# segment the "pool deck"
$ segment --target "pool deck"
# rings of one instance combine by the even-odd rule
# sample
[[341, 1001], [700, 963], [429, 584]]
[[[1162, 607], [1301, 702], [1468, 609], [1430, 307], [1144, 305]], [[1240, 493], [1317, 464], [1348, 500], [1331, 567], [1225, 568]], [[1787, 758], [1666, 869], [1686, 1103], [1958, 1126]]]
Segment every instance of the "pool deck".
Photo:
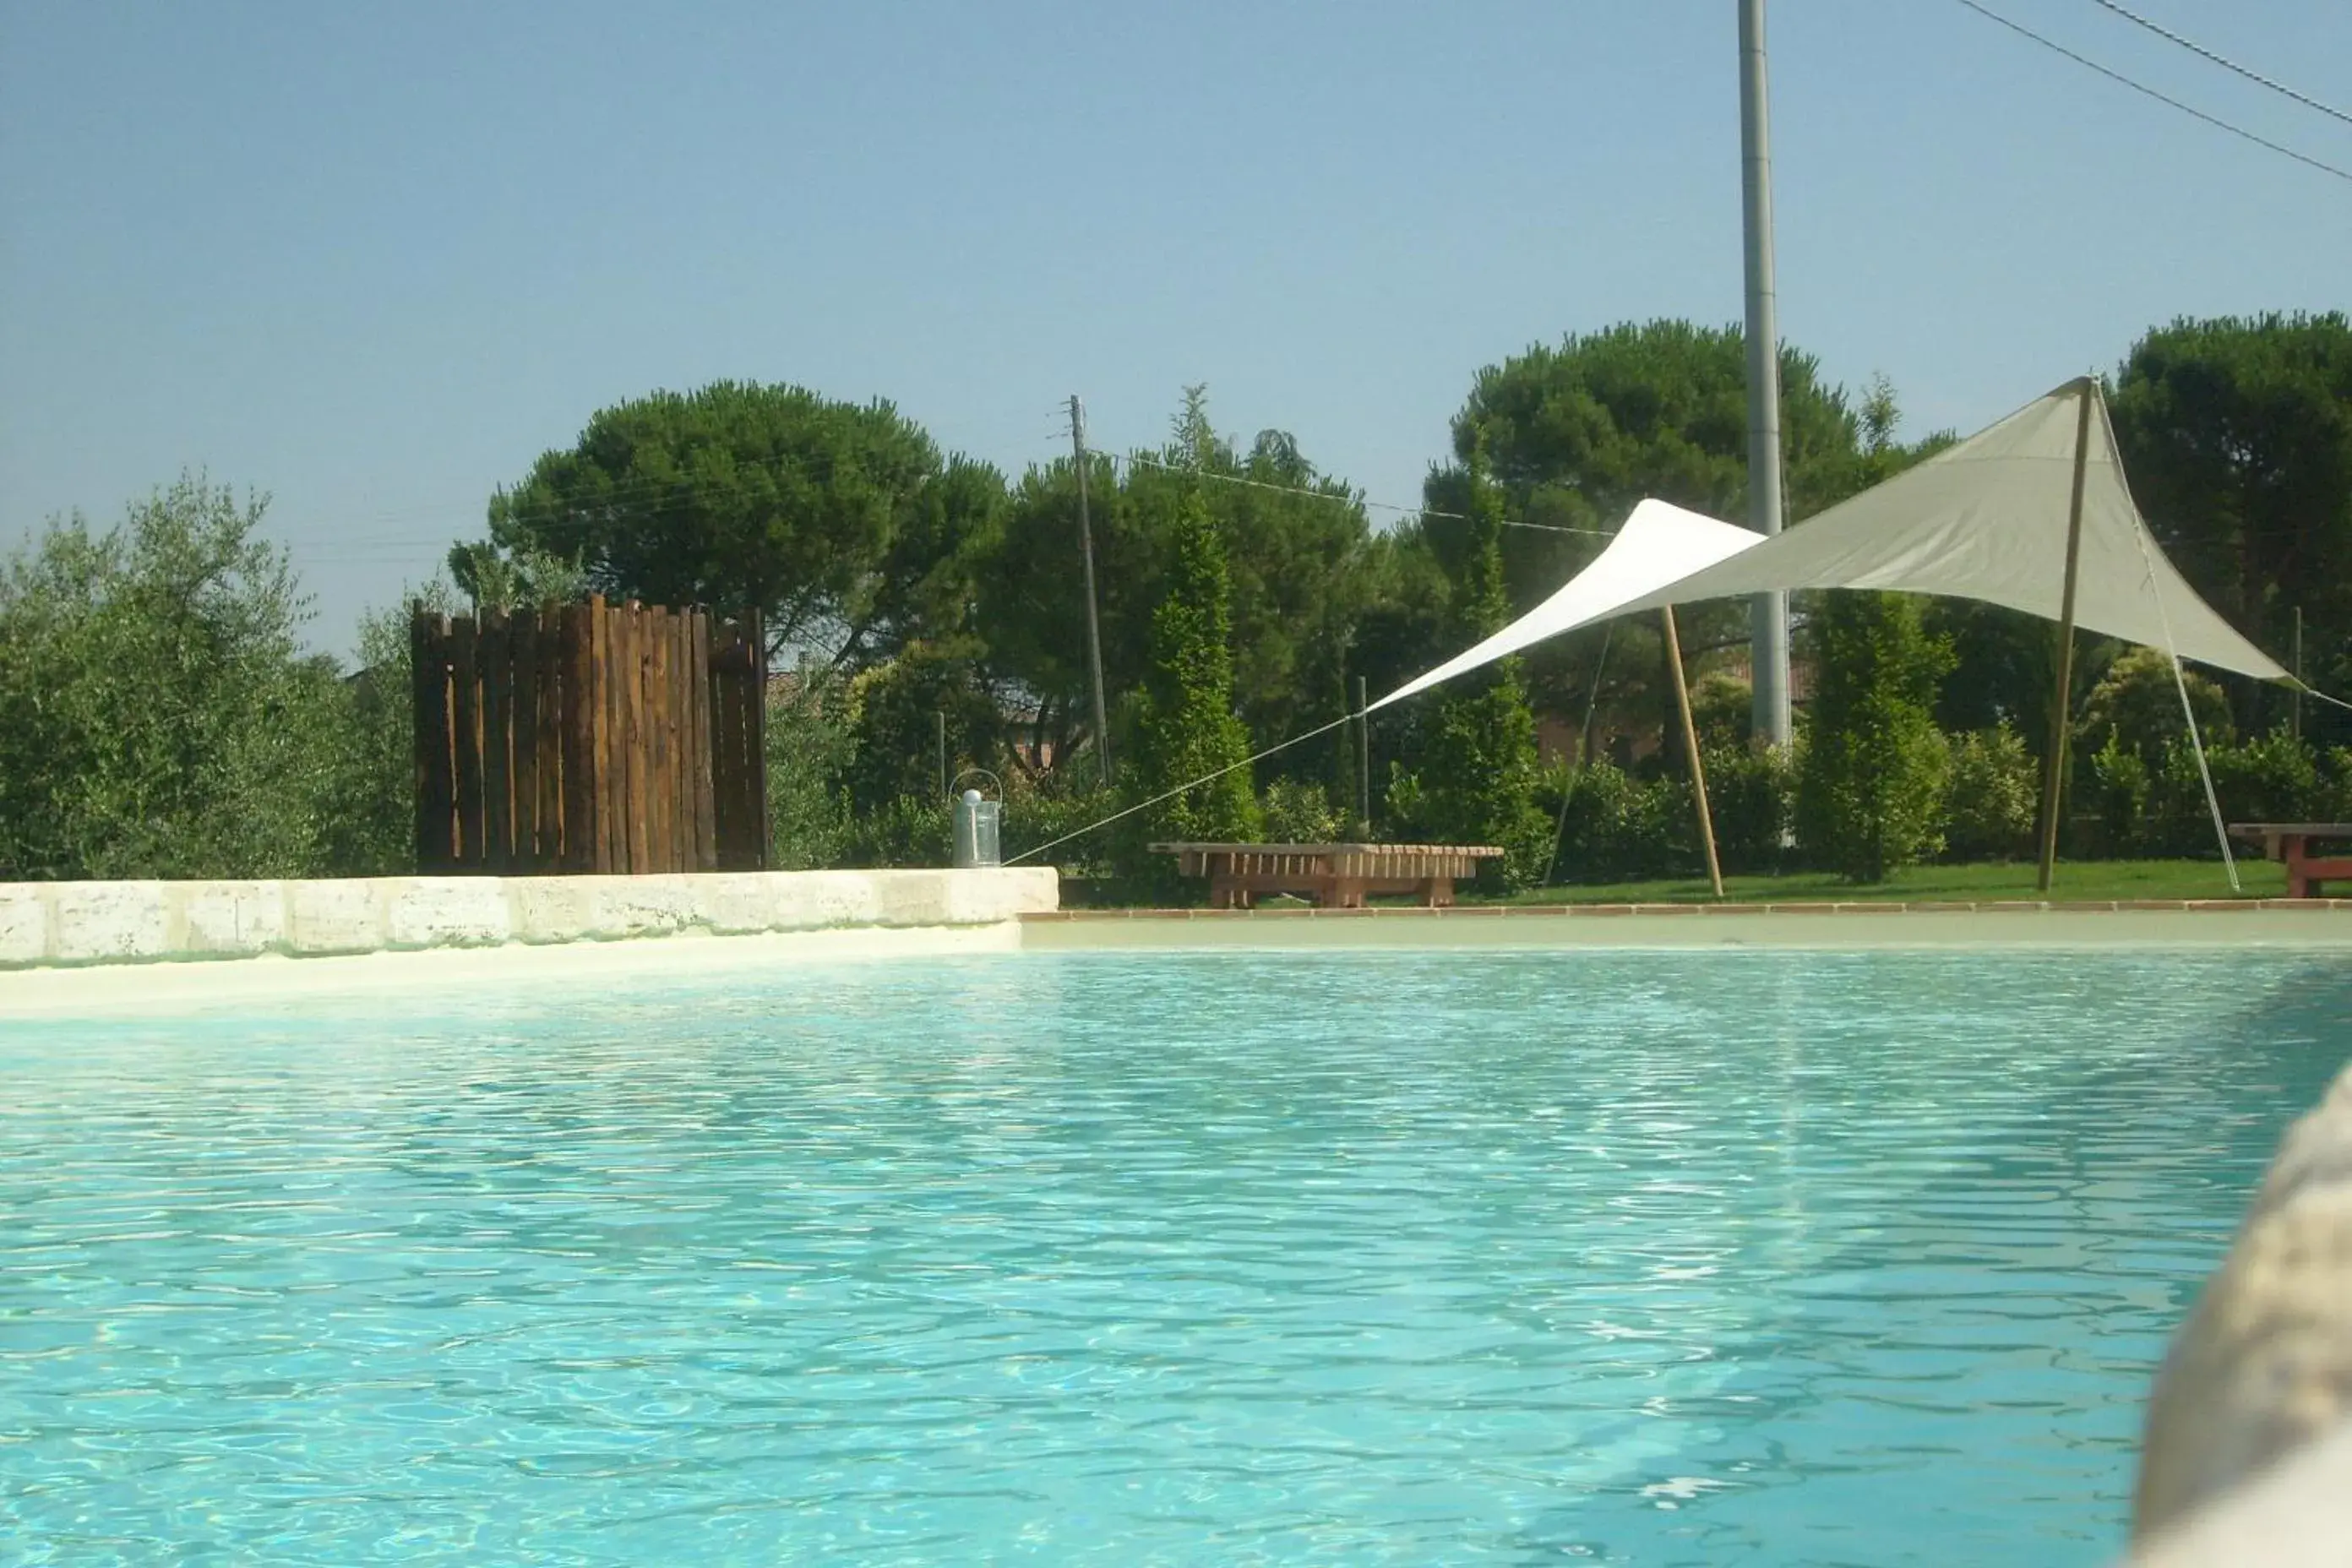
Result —
[[[1030, 952], [1370, 949], [1831, 951], [1915, 950], [2275, 949], [2352, 952], [2352, 900], [1604, 905], [1059, 910], [1051, 871], [772, 873], [755, 878], [551, 879], [556, 888], [488, 879], [400, 879], [343, 884], [55, 884], [17, 903], [40, 918], [18, 922], [16, 952], [0, 956], [0, 1016], [116, 1016], [548, 979], [588, 987], [625, 977], [683, 977], [808, 963]], [[336, 921], [310, 917], [322, 902]]]
[[1265, 908], [1255, 910], [1071, 910], [1032, 912], [1018, 917], [1024, 950], [1379, 947], [1891, 949], [1925, 948], [2286, 947], [2352, 950], [2352, 900], [1724, 904], [1474, 905], [1438, 909], [1385, 906], [1366, 909]]

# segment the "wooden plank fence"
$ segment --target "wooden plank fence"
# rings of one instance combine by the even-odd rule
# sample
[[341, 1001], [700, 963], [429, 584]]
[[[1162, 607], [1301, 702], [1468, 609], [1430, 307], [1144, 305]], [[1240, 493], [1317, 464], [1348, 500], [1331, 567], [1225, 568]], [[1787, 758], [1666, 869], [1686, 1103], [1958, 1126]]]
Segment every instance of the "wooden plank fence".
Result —
[[420, 871], [498, 874], [637, 873], [759, 869], [768, 865], [764, 755], [765, 647], [759, 614], [717, 622], [703, 609], [677, 610], [591, 598], [584, 604], [452, 617], [418, 609], [412, 616], [415, 755], [415, 850]]

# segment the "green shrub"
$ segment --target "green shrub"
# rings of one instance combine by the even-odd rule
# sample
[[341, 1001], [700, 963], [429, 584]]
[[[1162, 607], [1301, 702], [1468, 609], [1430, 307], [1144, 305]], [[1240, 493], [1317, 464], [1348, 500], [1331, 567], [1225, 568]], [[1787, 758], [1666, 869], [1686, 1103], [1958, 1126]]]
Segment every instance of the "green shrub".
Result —
[[1055, 866], [1072, 878], [1098, 882], [1113, 876], [1113, 846], [1119, 825], [1094, 826], [1121, 808], [1121, 797], [1100, 787], [1088, 757], [1073, 767], [1055, 769], [1035, 777], [1020, 773], [1007, 778], [1001, 827], [1001, 850], [1006, 859], [1071, 836], [1036, 858], [1035, 864]]
[[[2338, 805], [2332, 778], [2323, 772], [2314, 749], [2282, 728], [2242, 744], [2209, 745], [2206, 750], [2216, 797], [2227, 821], [2299, 821], [2324, 818]], [[2203, 858], [2220, 853], [2193, 747], [2183, 733], [2165, 744], [2160, 763], [2151, 773], [2147, 808], [2134, 847], [2138, 853]]]
[[2177, 681], [2171, 658], [2160, 650], [2139, 646], [2118, 655], [2084, 701], [2076, 727], [2074, 744], [2081, 755], [2095, 755], [2112, 742], [2155, 768], [2169, 745], [2185, 738], [2186, 728], [2179, 695], [2184, 680], [2203, 740], [2209, 747], [2227, 745], [2232, 737], [2226, 698], [2217, 683], [2196, 671], [2183, 670], [2183, 681]]
[[1793, 818], [1797, 768], [1790, 748], [1715, 747], [1703, 742], [1710, 808], [1721, 868], [1727, 872], [1759, 873], [1779, 870], [1787, 858], [1786, 841]]
[[1346, 827], [1342, 813], [1333, 806], [1326, 791], [1318, 783], [1278, 777], [1269, 783], [1263, 794], [1263, 832], [1267, 842], [1296, 844], [1328, 843], [1340, 839]]
[[2003, 721], [1994, 728], [1950, 737], [1950, 765], [1946, 799], [1946, 854], [1960, 860], [2011, 859], [2031, 854], [2038, 808], [2038, 768], [2021, 738]]
[[814, 664], [804, 664], [791, 690], [769, 692], [766, 707], [765, 747], [767, 801], [773, 864], [779, 869], [824, 868], [841, 864], [851, 853], [853, 827], [850, 793], [842, 779], [856, 751], [856, 714], [847, 682], [825, 676]]
[[1560, 817], [1559, 853], [1552, 871], [1556, 879], [1570, 882], [1607, 881], [1680, 874], [1700, 864], [1689, 794], [1679, 779], [1642, 781], [1605, 762], [1596, 762], [1568, 775], [1565, 806]]
[[1932, 715], [1939, 681], [1953, 665], [1949, 640], [1927, 632], [1916, 595], [1842, 591], [1825, 595], [1811, 625], [1818, 662], [1798, 793], [1798, 831], [1811, 860], [1858, 882], [1882, 882], [1890, 872], [1942, 848], [1947, 779], [1952, 759]]
[[950, 804], [943, 799], [902, 795], [855, 817], [848, 838], [846, 862], [856, 867], [945, 867], [950, 863], [952, 852], [952, 823]]
[[1505, 659], [1491, 670], [1465, 678], [1440, 696], [1423, 747], [1420, 768], [1395, 778], [1386, 802], [1401, 841], [1492, 845], [1505, 850], [1498, 876], [1504, 887], [1531, 886], [1545, 877], [1554, 826], [1537, 800], [1542, 779], [1537, 758], [1534, 719], [1514, 659]]
[[2110, 732], [2104, 745], [2089, 759], [2089, 800], [2085, 803], [2098, 827], [2097, 853], [2118, 857], [2145, 852], [2146, 846], [2162, 837], [2150, 834], [2149, 801], [2151, 785], [2149, 767], [2137, 752], [2126, 748], [2119, 736]]

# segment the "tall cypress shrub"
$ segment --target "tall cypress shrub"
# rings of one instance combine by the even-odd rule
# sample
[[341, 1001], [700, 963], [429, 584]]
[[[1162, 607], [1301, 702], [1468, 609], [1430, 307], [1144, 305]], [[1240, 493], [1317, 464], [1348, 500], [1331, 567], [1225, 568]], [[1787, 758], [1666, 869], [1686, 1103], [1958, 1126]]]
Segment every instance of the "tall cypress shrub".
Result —
[[1814, 862], [1859, 882], [1882, 882], [1890, 871], [1936, 854], [1942, 847], [1949, 749], [1933, 717], [1939, 684], [1954, 663], [1949, 640], [1927, 632], [1917, 596], [1888, 593], [1832, 592], [1811, 619], [1817, 668], [1798, 785], [1797, 825], [1801, 841]]
[[[1517, 658], [1513, 657], [1458, 678], [1436, 692], [1419, 768], [1391, 785], [1390, 804], [1410, 834], [1431, 841], [1495, 845], [1506, 850], [1502, 877], [1514, 889], [1539, 882], [1548, 873], [1553, 826], [1538, 802], [1539, 773], [1535, 720]], [[1469, 547], [1454, 590], [1454, 633], [1465, 647], [1502, 628], [1509, 616], [1500, 542], [1503, 521], [1500, 497], [1487, 478], [1483, 450], [1474, 448], [1469, 466]]]
[[1234, 711], [1229, 574], [1223, 538], [1204, 504], [1197, 496], [1186, 498], [1175, 521], [1167, 591], [1152, 616], [1150, 647], [1138, 730], [1138, 791], [1147, 798], [1224, 768], [1232, 770], [1145, 813], [1157, 837], [1197, 841], [1251, 841], [1260, 833], [1260, 818], [1250, 769], [1235, 766], [1251, 753], [1247, 731]]

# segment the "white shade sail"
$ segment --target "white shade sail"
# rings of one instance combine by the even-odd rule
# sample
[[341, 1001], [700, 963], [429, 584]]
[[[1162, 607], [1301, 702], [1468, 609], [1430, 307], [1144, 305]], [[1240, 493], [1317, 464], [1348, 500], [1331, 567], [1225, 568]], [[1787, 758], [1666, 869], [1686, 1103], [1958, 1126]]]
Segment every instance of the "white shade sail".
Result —
[[2238, 633], [2182, 579], [2149, 533], [2129, 493], [2102, 397], [2087, 381], [2059, 389], [1945, 452], [1806, 521], [1737, 559], [1621, 605], [1620, 613], [1772, 590], [1841, 588], [1896, 590], [1979, 600], [2060, 620], [2080, 395], [2091, 397], [2076, 610], [2077, 626], [2224, 669], [2268, 679], [2288, 679], [2288, 671]]
[[1537, 642], [1618, 614], [1627, 602], [1765, 542], [1763, 535], [1653, 499], [1641, 501], [1601, 554], [1558, 592], [1508, 626], [1370, 705], [1374, 710], [1402, 700], [1462, 673], [1506, 657]]
[[[2090, 399], [2076, 610], [2078, 626], [2165, 650], [2211, 667], [2267, 679], [2290, 679], [2289, 673], [2206, 605], [2163, 555], [2130, 496], [2097, 384], [2086, 380], [2060, 388], [1950, 449], [1769, 540], [1651, 500], [1643, 502], [1606, 552], [1552, 598], [1503, 631], [1373, 705], [1378, 707], [1537, 641], [1614, 616], [1673, 605], [1776, 591], [1841, 588], [1892, 590], [1975, 599], [2057, 621], [2062, 617], [2071, 495], [2083, 396]], [[1622, 566], [1603, 574], [1648, 508], [1674, 514], [1634, 542]], [[1660, 565], [1696, 559], [1713, 536], [1693, 523], [1722, 531], [1715, 556], [1667, 581], [1654, 580]]]

